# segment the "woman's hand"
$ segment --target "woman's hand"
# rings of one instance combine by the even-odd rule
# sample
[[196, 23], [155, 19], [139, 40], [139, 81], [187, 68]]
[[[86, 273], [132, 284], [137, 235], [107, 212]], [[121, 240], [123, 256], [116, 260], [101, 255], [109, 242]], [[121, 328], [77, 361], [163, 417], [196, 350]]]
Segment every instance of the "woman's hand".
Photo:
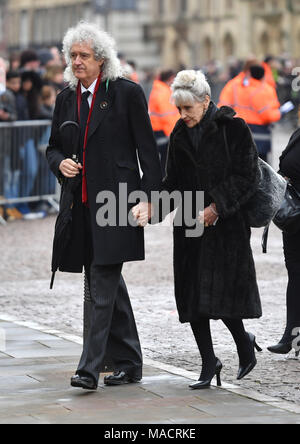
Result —
[[210, 206], [205, 208], [203, 212], [200, 213], [199, 217], [199, 221], [205, 225], [205, 227], [208, 227], [213, 226], [219, 217], [215, 203], [212, 203]]
[[80, 164], [78, 164], [71, 159], [66, 159], [62, 161], [59, 167], [59, 169], [64, 176], [68, 178], [72, 178], [77, 176], [80, 172], [81, 169], [82, 171], [82, 165]]
[[132, 210], [132, 211], [134, 218], [137, 222], [140, 227], [144, 227], [146, 226], [153, 215], [153, 207], [151, 203], [140, 202], [137, 206], [135, 206]]

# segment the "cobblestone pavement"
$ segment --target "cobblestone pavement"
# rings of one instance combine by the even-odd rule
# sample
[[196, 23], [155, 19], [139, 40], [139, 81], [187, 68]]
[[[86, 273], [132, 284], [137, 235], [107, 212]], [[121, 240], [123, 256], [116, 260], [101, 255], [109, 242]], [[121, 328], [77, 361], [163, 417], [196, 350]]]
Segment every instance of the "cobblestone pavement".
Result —
[[[58, 274], [54, 289], [49, 291], [51, 251], [55, 217], [50, 217], [41, 221], [24, 222], [19, 221], [0, 228], [1, 261], [0, 272], [1, 285], [0, 290], [0, 313], [9, 314], [22, 321], [35, 321], [48, 327], [81, 336], [82, 328], [82, 303], [83, 285], [82, 276]], [[266, 350], [267, 346], [277, 343], [281, 336], [285, 323], [285, 297], [287, 277], [283, 256], [281, 234], [276, 228], [272, 227], [269, 240], [269, 251], [267, 255], [262, 254], [260, 245], [262, 230], [253, 230], [253, 237], [252, 241], [264, 314], [262, 320], [246, 321], [246, 328], [256, 334], [258, 342], [264, 350], [258, 357], [258, 364], [255, 370], [240, 383], [236, 379], [238, 360], [231, 336], [220, 321], [211, 323], [217, 356], [223, 361], [224, 369], [223, 377], [226, 382], [252, 389], [263, 394], [299, 403], [300, 393], [300, 362], [290, 357], [272, 355]], [[173, 292], [172, 257], [172, 231], [170, 227], [146, 227], [146, 246], [147, 258], [145, 262], [132, 263], [124, 265], [124, 275], [130, 293], [145, 356], [152, 359], [199, 373], [201, 364], [198, 351], [189, 326], [179, 324]], [[276, 133], [275, 139], [276, 145], [274, 164], [276, 165], [279, 149], [283, 149], [290, 134]]]

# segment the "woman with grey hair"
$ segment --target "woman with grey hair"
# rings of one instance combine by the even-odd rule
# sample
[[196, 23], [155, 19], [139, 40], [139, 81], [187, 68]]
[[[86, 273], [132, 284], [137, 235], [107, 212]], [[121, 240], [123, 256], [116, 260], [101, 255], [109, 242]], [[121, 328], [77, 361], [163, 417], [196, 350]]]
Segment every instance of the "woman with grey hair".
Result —
[[[190, 323], [202, 358], [202, 371], [198, 382], [191, 385], [192, 389], [208, 388], [215, 375], [220, 386], [221, 361], [215, 356], [211, 335], [210, 320], [222, 319], [233, 336], [237, 348], [240, 364], [237, 379], [243, 379], [256, 365], [255, 348], [259, 349], [253, 334], [245, 331], [243, 319], [261, 318], [262, 312], [250, 242], [251, 231], [243, 212], [243, 207], [255, 192], [259, 181], [258, 158], [257, 151], [249, 129], [242, 119], [234, 118], [235, 113], [231, 108], [225, 107], [218, 109], [211, 99], [211, 90], [203, 73], [199, 71], [182, 71], [177, 76], [172, 86], [173, 98], [181, 116], [171, 136], [170, 141], [167, 166], [167, 174], [164, 180], [164, 188], [170, 192], [180, 191], [183, 196], [185, 191], [204, 191], [204, 211], [200, 214], [205, 226], [203, 235], [196, 238], [186, 238], [186, 226], [174, 226], [174, 263], [175, 293], [180, 321], [184, 323]], [[229, 146], [230, 160], [225, 148], [225, 138]]]
[[[109, 363], [115, 373], [104, 378], [105, 385], [119, 385], [139, 382], [142, 377], [142, 352], [128, 293], [122, 274], [124, 262], [145, 260], [144, 228], [151, 215], [151, 204], [145, 201], [129, 204], [129, 195], [133, 192], [146, 196], [150, 202], [151, 192], [161, 189], [160, 164], [149, 116], [147, 102], [140, 86], [122, 77], [122, 69], [115, 50], [112, 38], [92, 24], [82, 22], [67, 32], [63, 43], [64, 53], [68, 66], [64, 75], [70, 85], [60, 93], [57, 98], [47, 156], [50, 167], [62, 184], [62, 206], [55, 232], [65, 233], [62, 239], [56, 238], [54, 243], [52, 271], [80, 273], [85, 269], [91, 298], [90, 312], [85, 319], [90, 324], [84, 341], [83, 351], [76, 373], [71, 380], [71, 386], [92, 390], [97, 390], [100, 371]], [[138, 224], [124, 224], [124, 210], [128, 216], [131, 210], [138, 219]], [[71, 185], [74, 196], [70, 196], [66, 191]], [[143, 174], [141, 178], [139, 164]], [[66, 221], [67, 227], [61, 226]], [[109, 212], [109, 220], [105, 219]]]

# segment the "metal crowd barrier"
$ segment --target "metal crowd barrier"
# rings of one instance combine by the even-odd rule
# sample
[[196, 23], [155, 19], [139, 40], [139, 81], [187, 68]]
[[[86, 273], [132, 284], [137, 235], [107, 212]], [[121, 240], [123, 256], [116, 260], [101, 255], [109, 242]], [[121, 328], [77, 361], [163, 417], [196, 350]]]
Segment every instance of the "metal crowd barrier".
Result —
[[[21, 121], [0, 123], [0, 206], [6, 207], [42, 201], [47, 202], [58, 211], [59, 207], [59, 186], [55, 177], [49, 168], [45, 154], [50, 135], [51, 125], [51, 121], [45, 120], [40, 121]], [[4, 218], [0, 215], [0, 224], [5, 224]]]

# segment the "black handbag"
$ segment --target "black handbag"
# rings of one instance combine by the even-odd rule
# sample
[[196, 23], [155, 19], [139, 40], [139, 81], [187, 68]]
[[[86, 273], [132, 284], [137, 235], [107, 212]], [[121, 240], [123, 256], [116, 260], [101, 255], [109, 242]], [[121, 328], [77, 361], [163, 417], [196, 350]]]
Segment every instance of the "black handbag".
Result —
[[[294, 187], [292, 183], [287, 182], [287, 187], [284, 199], [281, 206], [276, 214], [273, 219], [274, 224], [281, 230], [286, 233], [292, 234], [296, 234], [300, 229], [300, 192]], [[292, 136], [287, 147], [282, 154], [280, 158], [280, 168], [281, 168], [283, 160], [299, 141], [300, 133], [300, 129], [298, 129]], [[270, 223], [265, 229], [263, 234], [262, 243], [263, 253], [267, 253], [267, 246], [269, 231]]]
[[[257, 228], [264, 227], [270, 223], [280, 208], [285, 195], [287, 184], [286, 180], [280, 175], [269, 165], [260, 158], [258, 160], [258, 166], [260, 173], [260, 179], [258, 187], [255, 193], [243, 207], [243, 211], [250, 227]], [[223, 130], [227, 155], [232, 164], [225, 126], [223, 126]]]
[[287, 188], [283, 202], [279, 210], [276, 214], [273, 220], [274, 224], [281, 230], [289, 234], [296, 234], [300, 229], [300, 192], [290, 183], [288, 183]]

